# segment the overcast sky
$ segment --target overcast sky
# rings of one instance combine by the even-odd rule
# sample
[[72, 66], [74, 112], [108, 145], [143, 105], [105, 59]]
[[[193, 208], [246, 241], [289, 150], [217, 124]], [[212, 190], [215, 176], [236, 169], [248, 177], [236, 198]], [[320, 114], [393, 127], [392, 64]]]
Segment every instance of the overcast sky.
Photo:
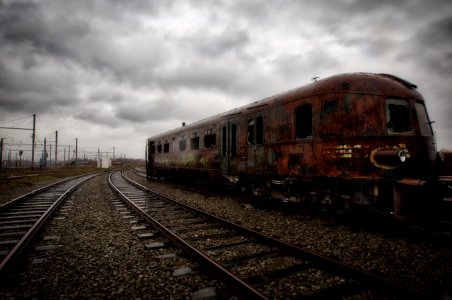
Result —
[[[45, 138], [52, 143], [58, 130], [60, 145], [74, 145], [77, 137], [79, 152], [115, 151], [116, 156], [125, 155], [131, 158], [143, 158], [146, 137], [180, 126], [181, 122], [189, 123], [310, 82], [314, 76], [322, 78], [345, 72], [370, 72], [394, 74], [415, 83], [425, 98], [437, 137], [438, 147], [452, 149], [452, 1], [424, 0], [391, 1], [387, 0], [295, 1], [284, 0], [262, 1], [210, 1], [204, 0], [182, 1], [119, 0], [113, 1], [72, 1], [52, 0], [46, 1], [0, 0], [0, 126], [32, 127], [31, 114], [37, 114], [37, 139], [40, 144]], [[5, 142], [25, 145], [31, 143], [29, 131], [0, 130], [0, 137], [8, 138]]]

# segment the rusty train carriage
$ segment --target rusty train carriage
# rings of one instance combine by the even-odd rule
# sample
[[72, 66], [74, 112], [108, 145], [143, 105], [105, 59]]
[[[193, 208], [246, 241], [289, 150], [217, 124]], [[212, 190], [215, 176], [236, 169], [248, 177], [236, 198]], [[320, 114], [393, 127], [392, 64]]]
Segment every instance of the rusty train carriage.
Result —
[[[416, 90], [415, 85], [392, 75], [384, 74], [353, 73], [333, 76], [250, 104], [150, 138], [147, 142], [147, 161], [148, 177], [169, 173], [180, 176], [201, 176], [225, 180], [259, 195], [284, 200], [345, 207], [353, 203], [366, 205], [401, 216], [414, 213], [434, 204], [431, 195], [430, 183], [434, 178], [433, 170], [436, 152], [433, 134], [423, 98]], [[426, 198], [415, 196], [424, 194]]]

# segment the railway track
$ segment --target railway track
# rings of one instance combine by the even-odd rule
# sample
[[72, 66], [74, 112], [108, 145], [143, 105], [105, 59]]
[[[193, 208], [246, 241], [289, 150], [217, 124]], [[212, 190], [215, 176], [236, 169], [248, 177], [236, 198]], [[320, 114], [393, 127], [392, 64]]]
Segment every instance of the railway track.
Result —
[[[362, 228], [366, 228], [371, 231], [377, 231], [389, 238], [396, 238], [400, 237], [422, 243], [429, 243], [448, 246], [452, 245], [452, 222], [449, 212], [447, 221], [440, 218], [434, 219], [420, 219], [402, 220], [396, 219], [392, 216], [369, 211], [349, 212], [341, 212], [327, 211], [305, 208], [291, 204], [287, 205], [276, 200], [266, 203], [262, 206], [262, 203], [256, 203], [260, 206], [285, 212], [289, 214], [306, 214], [325, 221], [329, 223], [329, 226], [339, 226], [343, 224], [354, 227], [358, 230]], [[130, 171], [137, 176], [146, 179], [146, 171], [141, 169], [131, 169]], [[185, 185], [181, 185], [182, 189], [189, 190], [198, 193], [211, 193], [198, 189]]]
[[0, 278], [3, 278], [18, 259], [32, 239], [39, 231], [52, 214], [75, 189], [83, 183], [99, 174], [89, 174], [62, 180], [33, 191], [0, 206]]
[[[238, 296], [242, 298], [264, 299], [271, 298], [298, 298], [303, 297], [320, 299], [329, 298], [338, 298], [357, 295], [365, 297], [372, 296], [379, 298], [383, 296], [399, 298], [435, 298], [430, 295], [328, 258], [317, 255], [309, 251], [248, 229], [193, 208], [153, 192], [124, 176], [119, 171], [109, 175], [109, 186], [144, 220], [142, 228], [149, 231], [140, 235], [150, 239], [148, 244], [157, 247], [166, 247], [165, 243], [152, 242], [158, 234], [162, 235], [199, 263], [201, 268], [223, 282]], [[273, 294], [276, 290], [278, 294]]]

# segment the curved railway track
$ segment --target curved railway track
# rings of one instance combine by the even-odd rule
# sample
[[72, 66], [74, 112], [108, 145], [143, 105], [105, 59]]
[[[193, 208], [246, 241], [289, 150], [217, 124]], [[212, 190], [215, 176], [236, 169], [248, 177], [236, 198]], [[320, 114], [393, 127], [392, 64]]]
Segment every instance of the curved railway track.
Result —
[[[282, 203], [275, 200], [273, 203], [267, 202], [266, 205], [272, 209], [282, 210], [291, 214], [307, 214], [323, 220], [330, 223], [330, 226], [345, 224], [358, 229], [365, 227], [372, 231], [377, 231], [389, 238], [400, 237], [422, 243], [432, 243], [436, 245], [443, 245], [448, 246], [452, 245], [452, 225], [451, 214], [444, 210], [444, 214], [448, 216], [448, 220], [439, 218], [435, 219], [424, 219], [420, 218], [416, 219], [402, 220], [397, 219], [392, 216], [385, 215], [367, 211], [351, 212], [339, 212], [298, 207], [295, 205], [277, 205]], [[142, 169], [130, 169], [130, 171], [141, 178], [146, 179], [146, 171]], [[204, 192], [199, 189], [194, 189], [186, 185], [181, 188], [200, 193]], [[208, 190], [207, 194], [212, 192]], [[450, 201], [452, 204], [452, 197]]]
[[62, 180], [33, 191], [0, 206], [0, 278], [3, 278], [39, 230], [52, 214], [73, 191], [80, 185], [98, 174], [88, 174], [74, 177]]
[[[146, 235], [152, 239], [157, 231], [195, 260], [204, 270], [223, 282], [241, 298], [266, 299], [277, 295], [272, 295], [273, 288], [277, 287], [278, 293], [277, 298], [296, 298], [303, 297], [320, 299], [329, 298], [337, 298], [357, 295], [366, 296], [371, 295], [377, 298], [384, 296], [406, 298], [419, 298], [426, 299], [435, 297], [328, 258], [317, 255], [309, 251], [248, 229], [155, 193], [126, 177], [121, 172], [114, 172], [109, 175], [109, 186], [143, 219], [144, 225], [152, 225], [154, 232]], [[304, 290], [296, 289], [289, 283], [286, 287], [286, 282], [294, 282], [294, 278]]]

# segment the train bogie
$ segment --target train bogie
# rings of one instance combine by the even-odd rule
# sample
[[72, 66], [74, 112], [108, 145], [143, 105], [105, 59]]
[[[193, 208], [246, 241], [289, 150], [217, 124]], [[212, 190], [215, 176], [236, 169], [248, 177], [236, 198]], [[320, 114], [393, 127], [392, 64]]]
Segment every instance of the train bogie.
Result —
[[[399, 215], [411, 214], [414, 210], [422, 211], [421, 207], [434, 206], [429, 190], [433, 179], [436, 152], [433, 134], [423, 98], [411, 83], [391, 75], [379, 74], [356, 73], [338, 75], [255, 102], [248, 105], [150, 138], [147, 145], [147, 165], [149, 177], [158, 174], [168, 174], [193, 177], [197, 176], [224, 181], [241, 187], [257, 195], [288, 201], [347, 207], [353, 204], [366, 205]], [[427, 196], [419, 200], [419, 194]]]

